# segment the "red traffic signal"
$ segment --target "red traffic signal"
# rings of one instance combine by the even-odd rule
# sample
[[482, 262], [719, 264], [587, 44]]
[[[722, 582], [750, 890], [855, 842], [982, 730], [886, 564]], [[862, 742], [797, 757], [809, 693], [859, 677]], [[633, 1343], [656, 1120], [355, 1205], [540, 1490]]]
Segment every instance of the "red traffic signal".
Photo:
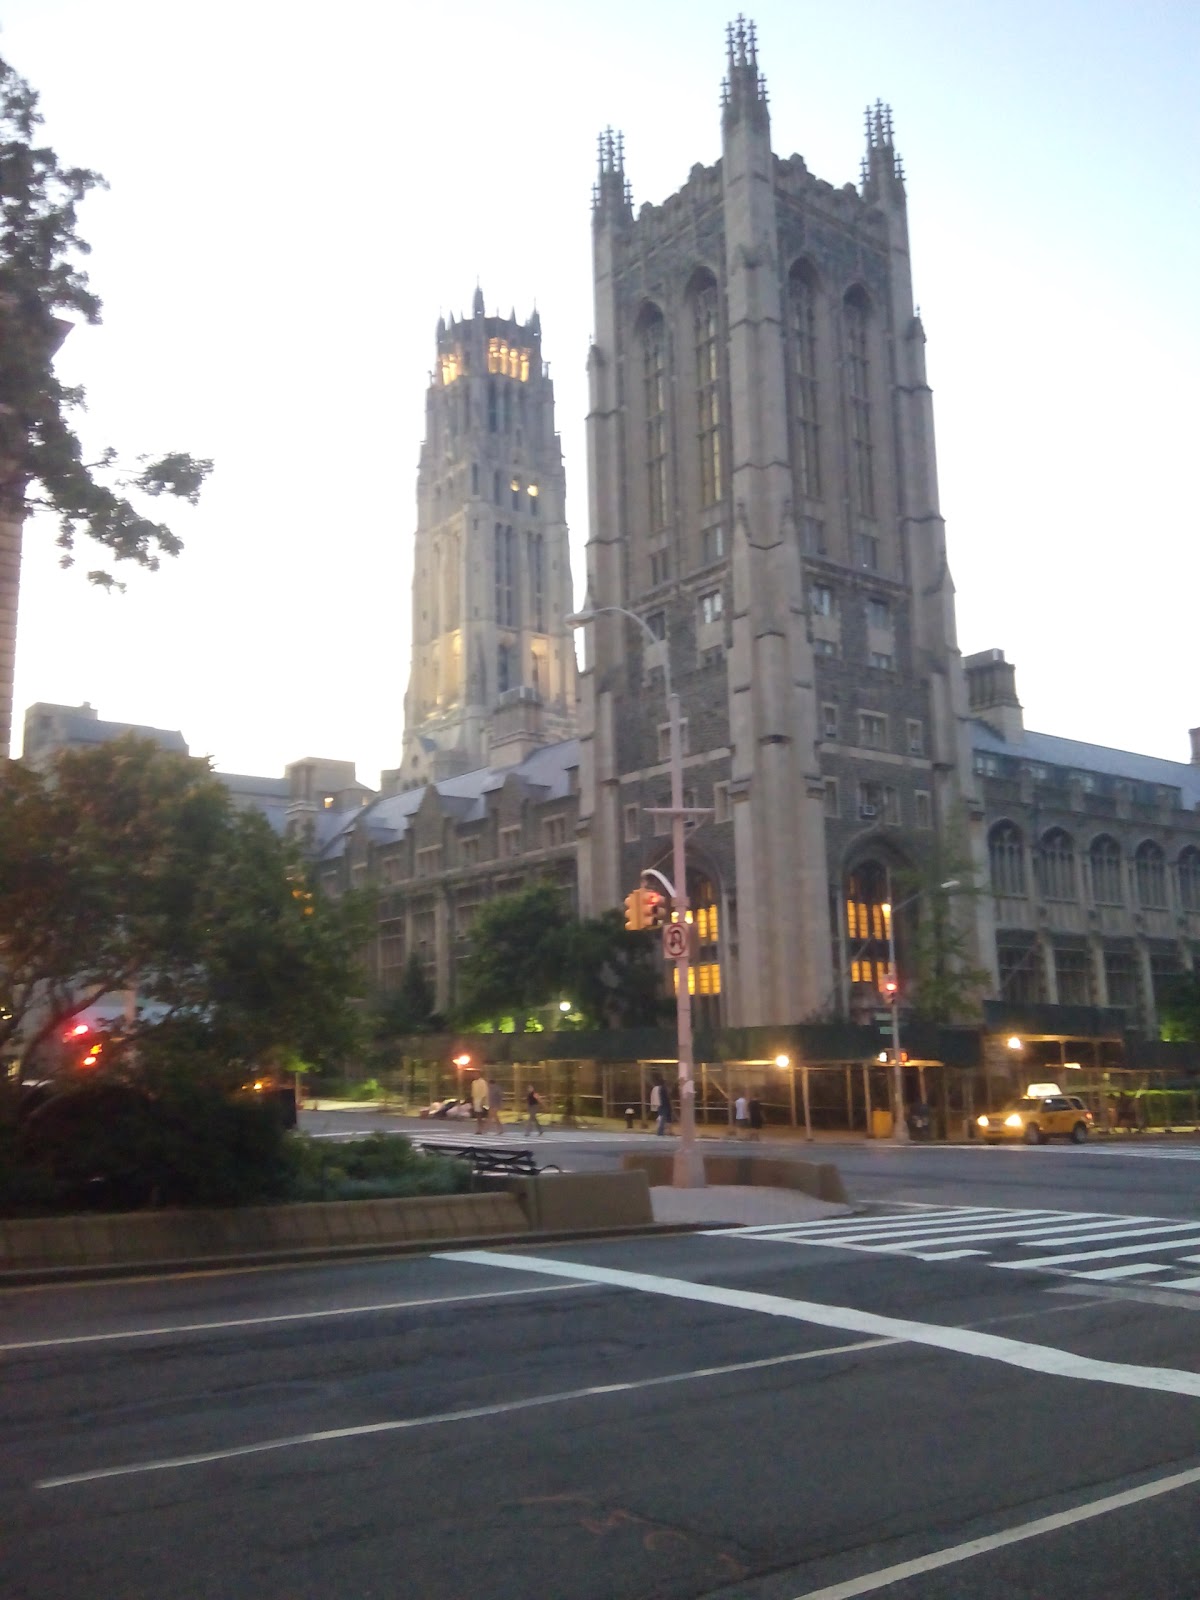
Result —
[[670, 909], [666, 896], [653, 889], [643, 888], [641, 892], [643, 911], [643, 926], [653, 928], [663, 927], [670, 919]]

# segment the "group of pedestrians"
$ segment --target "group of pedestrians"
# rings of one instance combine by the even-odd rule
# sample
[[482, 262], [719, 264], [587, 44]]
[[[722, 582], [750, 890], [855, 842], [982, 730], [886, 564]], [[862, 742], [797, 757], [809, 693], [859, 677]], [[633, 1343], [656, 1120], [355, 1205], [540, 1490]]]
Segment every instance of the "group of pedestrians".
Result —
[[[489, 1079], [480, 1074], [473, 1079], [471, 1085], [472, 1114], [476, 1124], [476, 1134], [480, 1136], [485, 1130], [503, 1133], [500, 1112], [503, 1102], [503, 1091], [499, 1082], [495, 1077]], [[541, 1136], [544, 1132], [538, 1117], [541, 1101], [534, 1088], [530, 1085], [526, 1097], [526, 1117], [525, 1132], [528, 1136], [535, 1131]]]

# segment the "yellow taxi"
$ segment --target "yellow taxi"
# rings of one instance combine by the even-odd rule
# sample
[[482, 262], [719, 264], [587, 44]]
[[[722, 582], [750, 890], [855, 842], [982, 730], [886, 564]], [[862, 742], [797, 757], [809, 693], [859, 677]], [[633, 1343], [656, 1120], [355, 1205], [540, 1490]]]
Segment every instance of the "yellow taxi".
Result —
[[999, 1111], [976, 1117], [976, 1133], [985, 1143], [994, 1144], [1006, 1141], [1021, 1140], [1029, 1144], [1042, 1144], [1053, 1138], [1066, 1138], [1079, 1145], [1086, 1141], [1093, 1127], [1093, 1116], [1079, 1096], [1064, 1093], [1056, 1083], [1030, 1084], [1025, 1095]]

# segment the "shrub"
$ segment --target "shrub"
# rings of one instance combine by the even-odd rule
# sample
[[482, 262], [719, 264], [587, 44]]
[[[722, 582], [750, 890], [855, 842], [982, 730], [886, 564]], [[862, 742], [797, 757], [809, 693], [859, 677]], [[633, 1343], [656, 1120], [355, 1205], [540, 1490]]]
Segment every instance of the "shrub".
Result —
[[463, 1192], [470, 1186], [470, 1170], [467, 1164], [417, 1152], [405, 1136], [376, 1133], [363, 1139], [332, 1145], [297, 1134], [290, 1135], [285, 1146], [291, 1175], [286, 1191], [293, 1200], [319, 1200], [396, 1197]]

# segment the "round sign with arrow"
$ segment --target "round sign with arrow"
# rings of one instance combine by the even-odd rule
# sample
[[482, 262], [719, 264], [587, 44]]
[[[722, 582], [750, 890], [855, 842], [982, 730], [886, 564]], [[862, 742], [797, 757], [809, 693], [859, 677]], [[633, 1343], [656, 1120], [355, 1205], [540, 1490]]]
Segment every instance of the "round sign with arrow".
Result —
[[669, 959], [678, 959], [684, 956], [688, 947], [688, 930], [686, 924], [673, 922], [665, 925], [663, 929], [663, 945], [664, 955]]

